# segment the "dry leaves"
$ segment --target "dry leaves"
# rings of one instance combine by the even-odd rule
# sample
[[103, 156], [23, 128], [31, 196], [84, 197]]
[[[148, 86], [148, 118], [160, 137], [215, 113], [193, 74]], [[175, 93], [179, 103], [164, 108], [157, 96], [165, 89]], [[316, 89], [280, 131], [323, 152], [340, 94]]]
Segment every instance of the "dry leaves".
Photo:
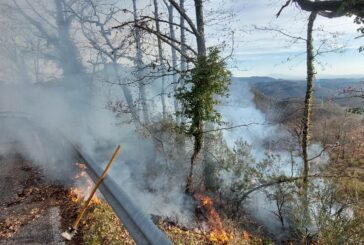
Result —
[[8, 217], [4, 220], [0, 221], [0, 238], [5, 239], [11, 238], [19, 229], [21, 227], [40, 217], [41, 213], [43, 210], [39, 208], [32, 208], [29, 213]]

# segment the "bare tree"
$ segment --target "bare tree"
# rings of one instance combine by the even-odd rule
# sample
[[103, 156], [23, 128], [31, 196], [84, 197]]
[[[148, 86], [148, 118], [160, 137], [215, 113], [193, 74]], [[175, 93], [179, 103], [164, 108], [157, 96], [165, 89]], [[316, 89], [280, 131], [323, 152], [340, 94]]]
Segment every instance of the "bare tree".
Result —
[[[174, 23], [174, 7], [165, 0], [164, 1], [168, 11], [168, 15], [169, 27], [170, 37], [172, 40], [176, 40], [176, 36], [173, 23]], [[177, 67], [177, 54], [176, 49], [172, 46], [171, 45], [172, 63], [173, 69], [176, 69]], [[176, 120], [178, 124], [180, 121], [180, 117], [178, 113], [179, 111], [178, 101], [175, 98], [174, 103], [174, 107], [176, 114]], [[177, 86], [178, 84], [177, 79], [177, 75], [175, 72], [172, 76], [172, 82], [174, 86], [173, 85], [175, 94], [176, 92]], [[181, 48], [181, 52], [183, 47], [184, 48], [182, 44]]]
[[[162, 46], [162, 42], [160, 38], [158, 37], [157, 36], [158, 48], [158, 57], [161, 68], [162, 66], [162, 71], [163, 73], [166, 72], [165, 69], [163, 51]], [[162, 76], [162, 87], [161, 96], [162, 110], [162, 114], [164, 120], [166, 117], [166, 111], [165, 92], [165, 76]], [[160, 19], [159, 16], [158, 0], [154, 0], [154, 14], [156, 29], [156, 30], [159, 34], [161, 32], [160, 28], [160, 24], [158, 20]]]
[[[121, 86], [127, 105], [132, 117], [134, 125], [138, 128], [140, 120], [134, 101], [133, 95], [126, 81], [122, 81], [120, 73], [120, 66], [118, 62], [122, 58], [130, 60], [134, 60], [134, 57], [130, 57], [127, 52], [133, 43], [130, 41], [132, 36], [126, 35], [121, 39], [119, 38], [116, 43], [111, 34], [112, 22], [121, 11], [120, 9], [112, 5], [97, 5], [94, 0], [85, 0], [78, 3], [78, 8], [74, 8], [69, 4], [67, 10], [75, 16], [80, 24], [83, 35], [88, 41], [91, 46], [104, 60], [102, 63], [105, 67], [111, 62], [112, 72], [112, 79], [111, 83], [113, 83]], [[104, 11], [106, 9], [109, 11]]]
[[[139, 94], [142, 107], [142, 112], [144, 121], [147, 125], [150, 123], [148, 106], [147, 102], [146, 93], [145, 87], [143, 81], [143, 61], [141, 37], [140, 29], [135, 27], [134, 31], [136, 48], [136, 53], [135, 62], [137, 69], [136, 73], [136, 77], [138, 82]], [[137, 22], [138, 20], [138, 15], [137, 11], [136, 0], [133, 0], [133, 13], [134, 21]]]
[[[47, 44], [47, 45], [52, 47], [52, 51], [43, 54], [43, 57], [54, 61], [62, 70], [66, 82], [73, 83], [80, 80], [85, 81], [83, 78], [85, 75], [85, 69], [82, 63], [79, 51], [72, 36], [71, 31], [72, 23], [74, 16], [66, 10], [71, 1], [64, 0], [54, 0], [53, 3], [54, 9], [51, 9], [50, 4], [45, 4], [40, 1], [23, 1], [22, 4], [15, 0], [10, 4], [6, 5], [7, 8], [18, 14], [26, 21], [30, 28], [36, 30], [38, 36], [36, 37], [43, 39]], [[54, 19], [46, 19], [49, 17]]]

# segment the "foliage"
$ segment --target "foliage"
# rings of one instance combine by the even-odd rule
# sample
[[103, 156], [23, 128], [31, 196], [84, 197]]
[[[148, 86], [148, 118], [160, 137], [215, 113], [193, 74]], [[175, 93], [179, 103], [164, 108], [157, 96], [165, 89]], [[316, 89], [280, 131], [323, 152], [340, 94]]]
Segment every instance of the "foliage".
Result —
[[354, 108], [348, 108], [347, 111], [354, 114], [358, 114], [359, 115], [364, 114], [364, 108], [356, 107], [352, 107]]
[[201, 122], [220, 122], [222, 116], [213, 107], [220, 102], [217, 96], [227, 96], [228, 88], [230, 84], [230, 79], [231, 73], [227, 69], [225, 60], [221, 58], [219, 49], [215, 48], [210, 48], [207, 56], [202, 56], [198, 57], [195, 67], [192, 70], [190, 75], [186, 80], [184, 86], [177, 90], [176, 97], [182, 104], [182, 111], [178, 112], [181, 116], [191, 119], [191, 124], [188, 131], [191, 135], [201, 128], [200, 127]]
[[318, 238], [322, 244], [363, 244], [364, 240], [364, 225], [363, 220], [360, 216], [360, 214], [355, 211], [355, 206], [356, 198], [353, 198], [349, 191], [343, 196], [337, 189], [335, 185], [327, 184], [317, 195], [319, 202], [317, 214], [315, 218], [318, 229]]
[[271, 192], [270, 192], [266, 190], [266, 194], [269, 200], [274, 201], [276, 207], [276, 211], [272, 211], [274, 215], [278, 218], [283, 228], [286, 226], [286, 220], [289, 218], [291, 209], [291, 205], [294, 200], [294, 194], [293, 196], [295, 186], [291, 183], [281, 183], [283, 184], [276, 185], [272, 187], [273, 191]]
[[[360, 37], [363, 37], [364, 35], [364, 18], [360, 17], [357, 16], [354, 20], [354, 23], [360, 25], [361, 25], [358, 29], [357, 27], [357, 31], [360, 33]], [[362, 47], [359, 47], [359, 52], [363, 52], [364, 50], [364, 46], [360, 46]]]
[[227, 212], [233, 212], [237, 215], [237, 211], [240, 207], [242, 194], [251, 189], [257, 186], [261, 183], [270, 179], [272, 174], [276, 172], [272, 166], [272, 165], [275, 160], [275, 156], [268, 155], [260, 161], [257, 161], [253, 156], [251, 152], [252, 146], [242, 139], [236, 141], [234, 149], [230, 150], [225, 142], [216, 141], [214, 145], [214, 151], [218, 164], [215, 168], [214, 173], [215, 177], [215, 181], [219, 187], [218, 192], [223, 195], [225, 201], [227, 206], [231, 207], [231, 210]]

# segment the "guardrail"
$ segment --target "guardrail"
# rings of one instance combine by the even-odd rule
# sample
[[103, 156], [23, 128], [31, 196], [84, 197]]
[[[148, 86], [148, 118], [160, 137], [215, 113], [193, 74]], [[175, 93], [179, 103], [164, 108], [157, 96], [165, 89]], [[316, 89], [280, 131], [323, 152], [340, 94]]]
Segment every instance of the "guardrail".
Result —
[[[120, 220], [138, 245], [171, 245], [173, 244], [163, 232], [145, 215], [143, 211], [136, 207], [129, 197], [115, 181], [108, 175], [104, 180], [99, 189], [106, 200], [112, 208]], [[96, 182], [101, 172], [102, 174], [102, 169], [86, 154], [78, 147], [68, 140], [64, 139], [71, 144], [75, 151], [85, 162], [89, 176]], [[31, 116], [25, 113], [13, 112], [0, 112], [0, 117], [15, 118], [24, 120], [32, 124], [36, 130], [46, 130], [35, 123]]]
[[[157, 228], [155, 224], [138, 208], [133, 203], [125, 192], [115, 183], [110, 176], [107, 176], [99, 188], [104, 197], [107, 201], [138, 245], [140, 244], [167, 245], [171, 245], [173, 244], [161, 230]], [[80, 155], [85, 161], [88, 167], [87, 169], [88, 173], [93, 180], [96, 181], [103, 169], [97, 165], [79, 149], [75, 148]]]

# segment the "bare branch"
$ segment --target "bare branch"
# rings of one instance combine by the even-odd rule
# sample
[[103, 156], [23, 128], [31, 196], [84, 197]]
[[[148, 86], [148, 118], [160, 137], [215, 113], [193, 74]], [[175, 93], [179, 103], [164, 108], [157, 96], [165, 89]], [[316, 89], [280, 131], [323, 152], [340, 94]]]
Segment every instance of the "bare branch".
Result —
[[291, 2], [291, 0], [287, 0], [287, 1], [280, 9], [276, 15], [277, 19], [279, 17], [284, 8], [286, 8]]
[[360, 177], [351, 176], [347, 176], [329, 175], [310, 175], [308, 176], [303, 176], [291, 177], [281, 176], [276, 179], [266, 183], [260, 184], [262, 185], [257, 186], [242, 194], [242, 195], [240, 198], [240, 202], [241, 202], [245, 199], [252, 193], [261, 189], [265, 188], [279, 184], [290, 182], [292, 182], [306, 178], [347, 178], [356, 179]]
[[[180, 41], [170, 38], [169, 36], [162, 33], [157, 32], [157, 31], [152, 29], [148, 27], [143, 25], [135, 24], [135, 27], [142, 29], [150, 33], [155, 35], [161, 39], [164, 42], [176, 49], [180, 54], [185, 56], [185, 58], [189, 61], [194, 62], [194, 60], [190, 57], [185, 54], [181, 51], [180, 47], [174, 44], [174, 42], [180, 45], [182, 45], [182, 43]], [[189, 45], [183, 44], [186, 48], [190, 51], [197, 56], [197, 52], [192, 48]]]
[[335, 148], [341, 146], [338, 143], [337, 144], [329, 145], [325, 145], [321, 151], [315, 156], [307, 160], [309, 162], [319, 157], [325, 152], [326, 152], [326, 150]]
[[216, 132], [216, 131], [229, 130], [242, 127], [246, 127], [254, 125], [268, 125], [270, 124], [266, 124], [251, 122], [253, 123], [244, 124], [236, 125], [228, 127], [224, 127], [215, 129], [207, 130], [208, 131], [203, 131], [203, 133]]
[[196, 36], [199, 36], [200, 34], [197, 29], [192, 20], [189, 18], [184, 9], [183, 9], [173, 0], [168, 0], [179, 13], [186, 21], [189, 25], [193, 32]]
[[254, 28], [257, 30], [264, 31], [269, 31], [276, 32], [284, 36], [297, 40], [305, 41], [306, 43], [307, 39], [299, 36], [294, 36], [285, 32], [280, 29], [264, 27], [259, 27], [255, 25], [254, 24]]
[[192, 34], [194, 34], [194, 32], [190, 29], [180, 25], [180, 24], [161, 19], [157, 19], [149, 16], [140, 16], [140, 20], [139, 18], [138, 22], [141, 21], [149, 19], [149, 20], [154, 21], [160, 22], [163, 23], [170, 24], [174, 26], [176, 26], [180, 28], [182, 28], [186, 31]]

